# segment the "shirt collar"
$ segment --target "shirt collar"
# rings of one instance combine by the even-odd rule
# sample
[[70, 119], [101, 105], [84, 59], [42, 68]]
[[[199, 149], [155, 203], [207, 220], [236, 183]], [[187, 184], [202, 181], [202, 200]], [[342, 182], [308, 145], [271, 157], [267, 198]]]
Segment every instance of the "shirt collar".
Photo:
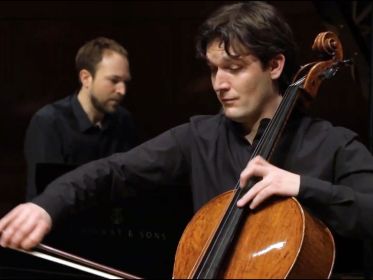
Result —
[[[246, 143], [250, 145], [250, 144], [246, 139], [242, 129], [242, 126], [238, 123], [226, 118], [227, 122], [228, 120], [228, 125], [232, 128], [235, 134]], [[253, 141], [253, 145], [257, 145], [256, 144], [261, 138], [271, 119], [267, 118], [263, 118], [260, 122], [258, 129]]]
[[87, 115], [83, 109], [77, 97], [77, 94], [74, 94], [71, 101], [72, 105], [72, 109], [77, 121], [80, 131], [83, 132], [89, 129], [94, 126], [89, 119]]

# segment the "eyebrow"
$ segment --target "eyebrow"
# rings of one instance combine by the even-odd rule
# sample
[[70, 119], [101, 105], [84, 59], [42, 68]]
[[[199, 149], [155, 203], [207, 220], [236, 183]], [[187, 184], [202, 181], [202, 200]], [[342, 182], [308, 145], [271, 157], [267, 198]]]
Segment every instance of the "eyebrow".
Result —
[[[222, 59], [222, 63], [243, 63], [242, 59], [241, 58], [240, 60], [241, 56], [234, 58], [236, 57], [232, 57], [228, 56], [227, 57], [223, 57]], [[210, 61], [206, 56], [206, 64], [209, 66], [214, 66], [217, 65], [211, 62], [213, 61]]]

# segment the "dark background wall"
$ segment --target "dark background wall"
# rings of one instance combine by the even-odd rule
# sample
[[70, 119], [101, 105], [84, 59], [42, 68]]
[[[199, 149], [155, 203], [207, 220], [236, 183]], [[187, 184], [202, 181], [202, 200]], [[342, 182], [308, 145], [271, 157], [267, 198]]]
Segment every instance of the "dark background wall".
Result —
[[[97, 36], [106, 36], [114, 38], [125, 46], [129, 51], [133, 80], [130, 84], [124, 104], [133, 114], [138, 126], [141, 139], [145, 140], [171, 127], [187, 120], [190, 115], [214, 113], [220, 108], [210, 86], [208, 72], [203, 62], [196, 59], [194, 51], [194, 38], [198, 26], [209, 13], [225, 1], [159, 1], [155, 2], [139, 1], [120, 2], [114, 1], [2, 1], [0, 5], [0, 123], [1, 130], [0, 145], [0, 175], [1, 179], [0, 204], [13, 204], [23, 199], [25, 180], [25, 166], [23, 152], [23, 141], [25, 130], [33, 113], [44, 105], [69, 94], [79, 87], [74, 67], [74, 57], [77, 50], [83, 43]], [[322, 86], [319, 97], [312, 110], [321, 116], [329, 119], [335, 123], [347, 126], [359, 132], [367, 144], [368, 103], [360, 88], [358, 77], [354, 80], [350, 69], [344, 69], [331, 81], [325, 82]], [[293, 28], [301, 49], [301, 62], [305, 63], [313, 59], [310, 47], [316, 34], [326, 29], [324, 22], [311, 1], [276, 1], [272, 2], [284, 13]], [[351, 45], [348, 55], [352, 56], [355, 51]], [[339, 30], [343, 35], [345, 30]]]
[[[78, 88], [78, 82], [74, 67], [74, 58], [77, 50], [83, 43], [97, 36], [111, 37], [124, 45], [129, 50], [132, 79], [128, 92], [123, 105], [132, 112], [137, 124], [141, 140], [144, 141], [171, 127], [184, 122], [193, 114], [213, 114], [219, 110], [219, 105], [211, 88], [208, 71], [203, 62], [196, 59], [194, 49], [194, 38], [198, 26], [215, 8], [230, 1], [158, 1], [154, 2], [140, 1], [119, 2], [115, 1], [1, 1], [0, 6], [0, 145], [0, 215], [17, 203], [23, 201], [26, 169], [23, 153], [23, 141], [26, 128], [33, 113], [46, 104], [70, 94]], [[368, 145], [368, 98], [366, 90], [367, 81], [361, 78], [367, 76], [367, 68], [352, 67], [341, 70], [333, 80], [324, 82], [320, 89], [318, 98], [311, 109], [312, 113], [354, 130], [360, 134], [364, 143]], [[315, 35], [330, 28], [340, 34], [346, 53], [346, 57], [352, 57], [357, 61], [361, 61], [362, 56], [351, 37], [350, 31], [343, 24], [327, 21], [313, 1], [269, 1], [282, 11], [292, 27], [300, 48], [300, 59], [302, 64], [314, 59], [311, 48]]]

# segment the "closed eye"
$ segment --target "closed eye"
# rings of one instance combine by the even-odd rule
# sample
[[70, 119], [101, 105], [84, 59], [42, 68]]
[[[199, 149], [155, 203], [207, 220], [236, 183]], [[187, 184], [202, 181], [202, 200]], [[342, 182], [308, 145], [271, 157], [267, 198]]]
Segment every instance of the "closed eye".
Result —
[[234, 64], [232, 64], [227, 66], [224, 68], [230, 72], [234, 73], [239, 71], [243, 68], [242, 67], [241, 65]]

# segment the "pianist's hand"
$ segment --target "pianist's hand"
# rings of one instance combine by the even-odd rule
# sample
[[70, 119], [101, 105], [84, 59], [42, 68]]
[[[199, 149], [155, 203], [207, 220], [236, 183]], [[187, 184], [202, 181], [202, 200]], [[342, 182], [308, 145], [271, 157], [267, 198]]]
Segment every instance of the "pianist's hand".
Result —
[[23, 204], [20, 204], [3, 217], [0, 221], [0, 246], [28, 250], [34, 247], [40, 243], [44, 237], [50, 230], [52, 225], [52, 221], [50, 215], [41, 207], [33, 203], [27, 203]]

